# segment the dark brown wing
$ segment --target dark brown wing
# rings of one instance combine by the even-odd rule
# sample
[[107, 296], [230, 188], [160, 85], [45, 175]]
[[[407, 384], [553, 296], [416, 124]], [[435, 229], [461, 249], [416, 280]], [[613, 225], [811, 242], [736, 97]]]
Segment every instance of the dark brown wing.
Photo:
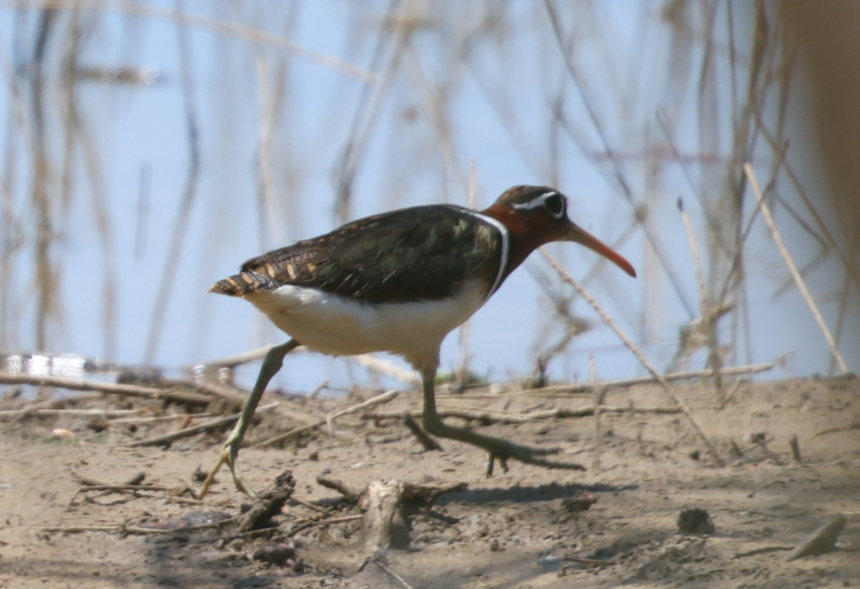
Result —
[[494, 281], [500, 258], [502, 238], [498, 229], [463, 208], [447, 205], [432, 205], [403, 209], [355, 221], [327, 234], [253, 258], [242, 265], [240, 274], [221, 280], [212, 287], [211, 291], [235, 296], [271, 290], [286, 284], [317, 288], [323, 291], [370, 303], [403, 302], [440, 299], [454, 294], [467, 278], [477, 276], [484, 280], [488, 288]]

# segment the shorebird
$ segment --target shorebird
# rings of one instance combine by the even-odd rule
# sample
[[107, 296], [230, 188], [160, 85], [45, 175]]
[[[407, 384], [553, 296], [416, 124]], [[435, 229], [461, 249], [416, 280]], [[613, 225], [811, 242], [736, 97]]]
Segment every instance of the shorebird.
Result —
[[254, 496], [237, 467], [238, 450], [266, 384], [280, 369], [285, 355], [300, 345], [328, 355], [355, 355], [373, 352], [388, 352], [402, 356], [421, 374], [423, 385], [423, 427], [432, 435], [475, 445], [489, 452], [490, 468], [496, 459], [505, 467], [508, 458], [552, 468], [583, 469], [580, 465], [549, 461], [542, 456], [557, 453], [558, 449], [529, 447], [444, 424], [436, 410], [434, 384], [442, 342], [448, 333], [472, 316], [534, 249], [553, 241], [574, 241], [603, 256], [634, 278], [637, 273], [627, 260], [569, 219], [567, 198], [555, 189], [539, 186], [516, 186], [505, 191], [488, 209], [477, 211], [453, 205], [434, 205], [405, 208], [354, 221], [324, 235], [264, 254], [242, 264], [240, 273], [216, 282], [209, 291], [247, 299], [292, 339], [269, 350], [243, 412], [199, 494], [204, 496], [221, 464], [228, 463], [237, 489]]

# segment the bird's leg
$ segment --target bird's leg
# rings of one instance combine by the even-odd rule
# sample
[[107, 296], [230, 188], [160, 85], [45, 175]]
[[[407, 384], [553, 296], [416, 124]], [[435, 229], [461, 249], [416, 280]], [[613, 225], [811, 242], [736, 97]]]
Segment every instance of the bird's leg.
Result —
[[245, 433], [250, 423], [260, 399], [271, 378], [280, 370], [285, 355], [301, 344], [292, 338], [288, 343], [273, 347], [267, 352], [254, 387], [244, 407], [237, 423], [222, 449], [218, 460], [207, 476], [198, 495], [198, 499], [202, 499], [206, 494], [215, 476], [222, 464], [227, 463], [231, 471], [236, 488], [250, 496], [255, 498], [255, 493], [245, 482], [238, 469], [237, 462], [238, 452]]
[[540, 457], [560, 452], [558, 448], [537, 448], [515, 444], [503, 439], [483, 435], [464, 429], [446, 425], [437, 414], [435, 399], [435, 378], [436, 368], [422, 370], [424, 398], [423, 425], [426, 431], [432, 435], [452, 439], [485, 449], [489, 453], [488, 477], [492, 474], [494, 461], [498, 460], [503, 469], [507, 471], [507, 459], [514, 459], [524, 463], [533, 464], [550, 468], [577, 470], [586, 470], [582, 465], [574, 463], [553, 462]]

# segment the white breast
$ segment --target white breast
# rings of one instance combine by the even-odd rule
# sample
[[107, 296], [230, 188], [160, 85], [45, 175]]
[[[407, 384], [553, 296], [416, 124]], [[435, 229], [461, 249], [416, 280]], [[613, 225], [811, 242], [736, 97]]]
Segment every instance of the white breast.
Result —
[[249, 294], [245, 297], [264, 313], [276, 326], [307, 347], [329, 355], [354, 355], [382, 351], [401, 355], [418, 370], [438, 364], [439, 348], [445, 336], [471, 316], [484, 303], [486, 294], [477, 280], [468, 283], [453, 297], [442, 300], [378, 305], [361, 303], [315, 289], [288, 285], [269, 292]]

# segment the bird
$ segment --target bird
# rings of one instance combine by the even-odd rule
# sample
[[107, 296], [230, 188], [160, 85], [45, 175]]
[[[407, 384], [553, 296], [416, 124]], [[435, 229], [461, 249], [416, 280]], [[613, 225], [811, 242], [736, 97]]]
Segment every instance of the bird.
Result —
[[609, 260], [630, 276], [636, 278], [635, 268], [623, 257], [568, 218], [568, 197], [552, 187], [521, 185], [506, 190], [489, 208], [479, 211], [447, 203], [409, 207], [353, 221], [329, 233], [254, 257], [243, 264], [239, 273], [216, 282], [209, 292], [247, 299], [292, 339], [268, 350], [256, 382], [237, 423], [197, 496], [204, 496], [221, 464], [228, 463], [237, 489], [253, 497], [255, 492], [246, 484], [237, 466], [239, 447], [265, 387], [282, 366], [284, 356], [301, 345], [324, 354], [336, 356], [385, 351], [403, 357], [421, 376], [423, 387], [423, 428], [431, 435], [478, 446], [489, 453], [488, 475], [496, 459], [507, 471], [507, 459], [554, 468], [584, 468], [580, 465], [549, 461], [544, 456], [557, 453], [559, 449], [528, 447], [445, 424], [437, 414], [434, 385], [441, 345], [447, 334], [470, 318], [500, 288], [510, 274], [538, 247], [554, 241], [577, 242]]

